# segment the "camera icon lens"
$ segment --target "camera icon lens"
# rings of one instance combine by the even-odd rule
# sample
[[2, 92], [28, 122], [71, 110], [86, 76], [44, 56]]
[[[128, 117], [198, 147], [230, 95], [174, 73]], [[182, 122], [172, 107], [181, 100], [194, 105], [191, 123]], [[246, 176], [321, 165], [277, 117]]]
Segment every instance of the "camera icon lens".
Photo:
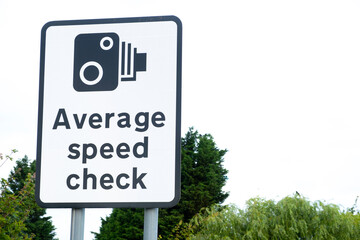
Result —
[[[84, 84], [89, 85], [94, 85], [98, 83], [99, 83], [103, 76], [103, 69], [100, 64], [94, 61], [90, 61], [86, 63], [81, 67], [79, 75], [80, 75], [80, 79]], [[85, 70], [89, 69], [90, 67], [94, 67], [97, 69], [98, 73], [97, 77], [93, 80], [88, 80], [85, 76]]]
[[111, 49], [113, 46], [113, 42], [112, 38], [108, 37], [105, 37], [101, 39], [100, 43], [100, 47], [104, 50], [106, 51], [107, 50]]

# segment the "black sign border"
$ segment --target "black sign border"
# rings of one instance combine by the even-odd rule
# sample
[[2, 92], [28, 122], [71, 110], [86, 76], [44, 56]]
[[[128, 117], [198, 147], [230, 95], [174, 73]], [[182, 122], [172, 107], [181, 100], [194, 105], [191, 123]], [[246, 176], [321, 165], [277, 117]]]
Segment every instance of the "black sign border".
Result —
[[[40, 69], [39, 95], [38, 114], [37, 145], [36, 172], [35, 198], [38, 205], [44, 208], [169, 208], [174, 206], [179, 202], [181, 193], [181, 98], [182, 90], [181, 92], [182, 82], [181, 78], [182, 62], [182, 24], [180, 19], [175, 16], [154, 16], [150, 17], [141, 17], [121, 18], [99, 19], [75, 20], [53, 21], [49, 22], [44, 25], [41, 31]], [[174, 21], [177, 25], [177, 58], [176, 95], [176, 124], [175, 173], [175, 196], [173, 200], [169, 202], [96, 202], [98, 203], [90, 202], [73, 203], [69, 202], [64, 203], [62, 202], [51, 203], [43, 202], [40, 198], [40, 192], [41, 184], [40, 180], [41, 172], [41, 164], [42, 158], [41, 154], [42, 146], [42, 136], [43, 114], [44, 80], [46, 32], [49, 27], [56, 26], [82, 25], [101, 24], [124, 23], [149, 22], [158, 22], [161, 21]]]

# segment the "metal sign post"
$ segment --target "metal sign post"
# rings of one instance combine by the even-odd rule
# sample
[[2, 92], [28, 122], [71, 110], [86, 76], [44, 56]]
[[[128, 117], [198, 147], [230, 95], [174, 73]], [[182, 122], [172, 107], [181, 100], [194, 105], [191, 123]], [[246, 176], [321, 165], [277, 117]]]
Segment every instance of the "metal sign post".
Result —
[[84, 238], [84, 228], [85, 212], [85, 208], [74, 208], [72, 209], [71, 220], [71, 235], [70, 240], [83, 240]]
[[158, 237], [158, 215], [159, 209], [157, 208], [147, 208], [145, 209], [144, 210], [144, 231], [143, 240], [156, 240]]

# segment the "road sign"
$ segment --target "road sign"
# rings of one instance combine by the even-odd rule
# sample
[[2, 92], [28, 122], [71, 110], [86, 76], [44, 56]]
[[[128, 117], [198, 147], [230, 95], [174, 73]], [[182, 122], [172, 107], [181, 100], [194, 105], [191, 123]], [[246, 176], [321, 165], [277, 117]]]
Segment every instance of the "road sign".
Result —
[[180, 158], [181, 70], [182, 30], [181, 21], [175, 16], [156, 17], [63, 21], [48, 22], [42, 29], [41, 43], [40, 79], [37, 152], [36, 198], [39, 205], [43, 207], [65, 207], [74, 208], [97, 207], [139, 207], [143, 208], [170, 207], [176, 204], [180, 197]]

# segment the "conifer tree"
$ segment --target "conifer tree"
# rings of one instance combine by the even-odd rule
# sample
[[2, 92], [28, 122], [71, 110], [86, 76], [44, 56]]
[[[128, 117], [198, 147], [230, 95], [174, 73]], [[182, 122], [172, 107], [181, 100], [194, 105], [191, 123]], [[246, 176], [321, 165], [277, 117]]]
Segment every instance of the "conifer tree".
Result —
[[[225, 184], [227, 179], [226, 175], [228, 171], [223, 167], [224, 156], [228, 150], [222, 150], [217, 147], [212, 136], [208, 134], [201, 135], [191, 127], [182, 140], [181, 163], [181, 198], [179, 203], [172, 208], [164, 209], [159, 209], [159, 236], [163, 239], [171, 239], [173, 235], [173, 229], [180, 222], [188, 222], [201, 208], [208, 207], [214, 204], [219, 204], [223, 203], [229, 194], [221, 190]], [[109, 239], [116, 240], [120, 240], [125, 239], [130, 240], [141, 239], [143, 230], [143, 209], [114, 209], [112, 213], [102, 221], [102, 225], [100, 229], [100, 233], [94, 233], [97, 240], [105, 240]]]

